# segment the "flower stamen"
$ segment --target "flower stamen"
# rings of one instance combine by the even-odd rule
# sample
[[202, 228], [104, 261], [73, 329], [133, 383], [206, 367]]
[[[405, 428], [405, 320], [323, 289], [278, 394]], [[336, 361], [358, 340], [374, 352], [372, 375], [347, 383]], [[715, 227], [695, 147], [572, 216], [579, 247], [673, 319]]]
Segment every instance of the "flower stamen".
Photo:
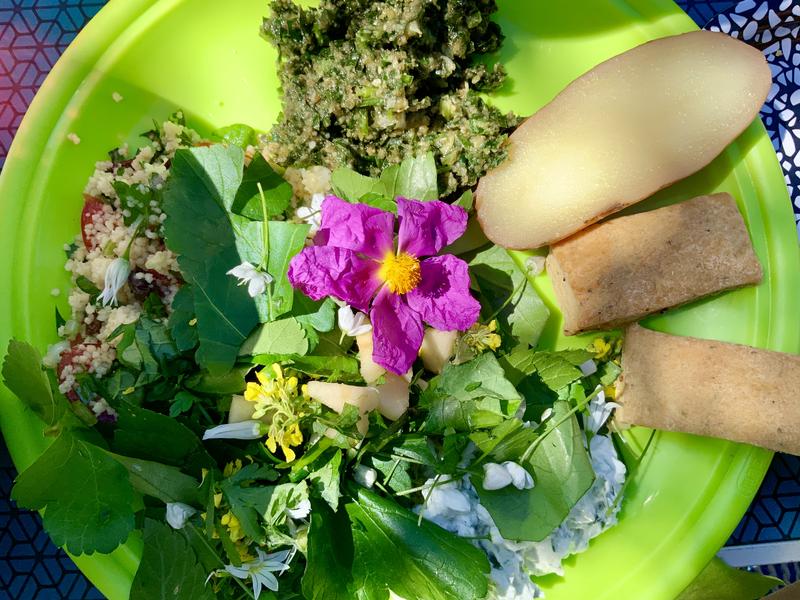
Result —
[[385, 257], [378, 272], [379, 277], [385, 282], [391, 292], [397, 294], [405, 294], [416, 288], [419, 284], [421, 280], [421, 272], [419, 259], [405, 252], [402, 252], [396, 255], [391, 251]]

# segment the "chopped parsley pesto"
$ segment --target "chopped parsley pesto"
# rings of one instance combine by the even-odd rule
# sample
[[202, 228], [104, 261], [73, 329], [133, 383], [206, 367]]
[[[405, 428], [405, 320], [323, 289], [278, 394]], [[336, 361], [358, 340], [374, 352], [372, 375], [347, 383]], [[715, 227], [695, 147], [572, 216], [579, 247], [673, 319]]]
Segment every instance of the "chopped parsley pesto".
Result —
[[277, 48], [284, 109], [276, 126], [268, 133], [266, 147], [272, 161], [286, 168], [322, 165], [332, 168], [347, 166], [372, 177], [406, 157], [432, 151], [439, 171], [439, 188], [443, 196], [473, 186], [479, 177], [505, 159], [504, 141], [520, 120], [511, 113], [505, 114], [485, 102], [479, 93], [500, 87], [506, 74], [500, 65], [489, 67], [476, 60], [480, 55], [497, 51], [503, 39], [499, 26], [489, 18], [497, 10], [495, 0], [321, 0], [318, 8], [304, 9], [290, 0], [272, 0], [271, 15], [263, 20], [262, 34]]

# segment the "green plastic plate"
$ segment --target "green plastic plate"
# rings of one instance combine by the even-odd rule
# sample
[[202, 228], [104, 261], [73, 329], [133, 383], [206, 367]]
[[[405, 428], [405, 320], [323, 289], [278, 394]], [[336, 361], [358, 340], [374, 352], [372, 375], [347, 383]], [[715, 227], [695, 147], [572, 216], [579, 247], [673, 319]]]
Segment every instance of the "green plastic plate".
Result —
[[[149, 129], [152, 116], [161, 119], [180, 106], [194, 125], [202, 129], [241, 121], [266, 130], [279, 113], [274, 51], [257, 34], [267, 0], [112, 0], [68, 48], [32, 103], [12, 147], [0, 184], [0, 348], [13, 336], [43, 347], [54, 341], [54, 301], [65, 313], [68, 285], [61, 246], [78, 232], [82, 190], [94, 164], [108, 149]], [[596, 598], [672, 599], [689, 583], [724, 542], [754, 496], [772, 455], [751, 447], [685, 435], [657, 434], [653, 448], [629, 488], [619, 525], [593, 542], [588, 551], [568, 561], [564, 578], [546, 577], [542, 582], [549, 600]], [[800, 263], [789, 199], [775, 154], [760, 121], [755, 123], [712, 165], [647, 202], [645, 207], [724, 189], [738, 198], [765, 273], [763, 284], [688, 307], [650, 321], [658, 329], [792, 352], [800, 352], [800, 332], [796, 316], [800, 298]], [[667, 0], [570, 0], [501, 0], [500, 21], [507, 36], [501, 55], [511, 79], [495, 102], [526, 116], [542, 106], [570, 81], [599, 62], [646, 40], [695, 29], [692, 21]], [[24, 470], [47, 446], [40, 422], [3, 388], [0, 406], [0, 425], [17, 467]], [[135, 535], [111, 555], [77, 556], [77, 564], [111, 600], [126, 598], [142, 546]], [[558, 336], [559, 322], [554, 317], [543, 339], [550, 345], [581, 344]], [[634, 430], [626, 437], [635, 449], [648, 432]], [[547, 279], [540, 276], [536, 285], [552, 299]], [[78, 146], [66, 139], [72, 131], [82, 139]], [[63, 294], [54, 300], [49, 291], [58, 286]], [[111, 97], [115, 91], [124, 97], [118, 104]]]

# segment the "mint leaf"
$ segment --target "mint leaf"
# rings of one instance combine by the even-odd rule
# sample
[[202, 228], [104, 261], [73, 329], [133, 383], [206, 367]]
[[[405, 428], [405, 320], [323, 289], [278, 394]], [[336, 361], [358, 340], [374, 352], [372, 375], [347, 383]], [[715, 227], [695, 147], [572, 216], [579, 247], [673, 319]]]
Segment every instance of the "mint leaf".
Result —
[[324, 502], [312, 502], [311, 520], [308, 534], [306, 562], [306, 567], [302, 580], [303, 596], [309, 600], [352, 600], [353, 596], [350, 589], [352, 584], [353, 546], [351, 525], [344, 510], [335, 512]]
[[167, 246], [177, 254], [181, 271], [186, 281], [192, 286], [199, 344], [196, 358], [199, 364], [213, 373], [223, 373], [233, 365], [240, 346], [260, 319], [256, 306], [244, 287], [238, 286], [235, 278], [226, 274], [229, 270], [242, 262], [228, 210], [232, 204], [242, 178], [243, 152], [240, 148], [217, 145], [178, 150], [173, 158], [170, 176], [164, 195], [164, 210], [167, 216], [164, 227]]
[[354, 502], [345, 506], [351, 520], [354, 546], [353, 575], [355, 588], [360, 593], [355, 597], [385, 600], [391, 590], [407, 600], [427, 600], [480, 599], [487, 595], [489, 564], [485, 554], [469, 542], [425, 520], [418, 524], [418, 517], [405, 508], [361, 487], [355, 496]]
[[550, 312], [523, 271], [517, 265], [505, 249], [499, 246], [493, 246], [487, 250], [480, 252], [470, 263], [470, 270], [480, 292], [480, 297], [486, 314], [495, 314], [501, 330], [512, 337], [517, 343], [535, 346], [550, 316]]
[[296, 318], [291, 317], [263, 324], [256, 329], [242, 345], [239, 351], [239, 355], [270, 354], [291, 354], [304, 355], [308, 350], [308, 341], [303, 327]]
[[17, 478], [11, 496], [20, 506], [32, 510], [46, 509], [43, 516], [44, 527], [57, 546], [65, 546], [68, 551], [75, 554], [99, 552], [109, 553], [125, 540], [134, 528], [134, 513], [132, 507], [135, 497], [126, 469], [100, 448], [84, 441], [69, 432], [63, 432], [37, 460]]
[[158, 499], [166, 503], [173, 502], [180, 502], [197, 505], [200, 501], [200, 482], [176, 468], [159, 463], [120, 455], [112, 454], [113, 458], [128, 470], [130, 482], [136, 491], [143, 495], [147, 495]]
[[470, 361], [459, 365], [446, 364], [442, 374], [431, 380], [429, 387], [423, 394], [419, 403], [429, 411], [424, 426], [426, 433], [441, 432], [449, 428], [459, 431], [471, 431], [475, 429], [493, 427], [514, 415], [522, 399], [512, 384], [506, 379], [504, 371], [493, 354], [485, 353]]
[[140, 564], [132, 583], [129, 600], [212, 600], [215, 596], [205, 582], [207, 574], [198, 563], [197, 558], [184, 535], [166, 525], [147, 518], [144, 528], [144, 548]]
[[[518, 490], [511, 486], [495, 491], [484, 490], [479, 480], [474, 483], [482, 504], [492, 516], [503, 537], [513, 540], [541, 541], [561, 524], [572, 508], [591, 486], [594, 480], [594, 472], [586, 450], [577, 420], [574, 414], [555, 427], [570, 410], [569, 403], [558, 400], [553, 407], [553, 414], [545, 430], [546, 436], [538, 445], [528, 460], [522, 465], [533, 474], [535, 487], [529, 490]], [[507, 459], [520, 460], [506, 452]], [[518, 451], [522, 445], [514, 445]]]
[[67, 411], [68, 407], [66, 400], [60, 395], [54, 395], [51, 389], [49, 380], [42, 366], [42, 357], [36, 349], [29, 344], [12, 339], [9, 341], [7, 353], [3, 363], [2, 374], [5, 385], [49, 426], [55, 425]]
[[259, 221], [263, 221], [263, 213], [258, 185], [261, 184], [264, 195], [268, 218], [278, 217], [284, 213], [291, 203], [292, 191], [291, 185], [287, 182], [269, 165], [260, 152], [257, 152], [244, 171], [241, 185], [236, 194], [231, 208], [231, 212]]

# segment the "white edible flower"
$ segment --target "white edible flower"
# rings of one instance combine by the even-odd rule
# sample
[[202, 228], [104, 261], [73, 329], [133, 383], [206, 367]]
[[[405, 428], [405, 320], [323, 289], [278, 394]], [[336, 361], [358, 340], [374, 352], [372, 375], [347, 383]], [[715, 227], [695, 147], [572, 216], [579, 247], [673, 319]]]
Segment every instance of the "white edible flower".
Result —
[[337, 315], [339, 328], [345, 334], [351, 337], [355, 337], [367, 333], [372, 330], [372, 326], [369, 321], [367, 315], [359, 311], [354, 312], [350, 306], [344, 305], [338, 309]]
[[545, 264], [546, 260], [544, 256], [535, 255], [530, 257], [525, 261], [525, 265], [528, 272], [531, 276], [536, 276], [542, 273], [545, 268]]
[[615, 402], [605, 402], [605, 393], [601, 390], [589, 403], [588, 408], [589, 413], [587, 425], [587, 429], [596, 434], [609, 418], [614, 409], [619, 408], [621, 405]]
[[251, 579], [254, 597], [258, 600], [263, 587], [276, 592], [279, 588], [277, 577], [272, 573], [276, 572], [280, 575], [289, 568], [289, 563], [294, 555], [294, 550], [287, 550], [269, 554], [256, 547], [258, 558], [244, 563], [239, 567], [231, 565], [226, 565], [224, 570], [232, 576], [242, 580]]
[[375, 469], [362, 465], [358, 465], [354, 471], [354, 480], [360, 485], [367, 488], [372, 488], [377, 480], [377, 473]]
[[104, 278], [104, 288], [100, 294], [99, 298], [103, 306], [116, 305], [118, 304], [117, 294], [122, 287], [127, 281], [131, 270], [130, 264], [128, 260], [124, 258], [118, 257], [109, 264], [106, 270]]
[[587, 377], [597, 372], [597, 366], [594, 360], [590, 359], [578, 366], [581, 371], [583, 376]]
[[267, 285], [273, 281], [272, 276], [260, 270], [250, 263], [246, 261], [227, 271], [227, 274], [235, 277], [239, 279], [239, 285], [247, 284], [248, 288], [248, 294], [252, 297], [256, 297], [262, 294], [266, 291]]
[[512, 480], [512, 484], [519, 490], [532, 489], [534, 486], [534, 482], [532, 477], [526, 469], [517, 463], [510, 461], [506, 461], [502, 463], [502, 465], [510, 475]]
[[60, 361], [61, 354], [70, 348], [70, 342], [64, 340], [48, 346], [46, 353], [42, 360], [42, 365], [48, 368], [55, 369]]
[[511, 484], [519, 490], [534, 488], [534, 483], [532, 477], [528, 471], [518, 464], [511, 461], [506, 461], [501, 464], [495, 463], [488, 463], [484, 465], [484, 473], [483, 488], [486, 490], [496, 490], [501, 489]]
[[236, 423], [223, 424], [212, 428], [205, 431], [202, 440], [217, 439], [235, 439], [248, 440], [257, 439], [264, 436], [262, 429], [263, 423], [255, 420], [247, 420]]
[[312, 194], [310, 206], [301, 206], [297, 208], [295, 212], [296, 218], [310, 225], [309, 235], [314, 236], [321, 226], [321, 210], [325, 195], [321, 193]]
[[310, 500], [306, 498], [300, 502], [295, 506], [291, 508], [287, 508], [286, 511], [287, 515], [291, 518], [297, 520], [306, 518], [311, 512], [311, 505]]
[[182, 529], [190, 517], [194, 515], [197, 511], [192, 507], [186, 504], [179, 502], [168, 502], [166, 505], [166, 521], [173, 529]]

